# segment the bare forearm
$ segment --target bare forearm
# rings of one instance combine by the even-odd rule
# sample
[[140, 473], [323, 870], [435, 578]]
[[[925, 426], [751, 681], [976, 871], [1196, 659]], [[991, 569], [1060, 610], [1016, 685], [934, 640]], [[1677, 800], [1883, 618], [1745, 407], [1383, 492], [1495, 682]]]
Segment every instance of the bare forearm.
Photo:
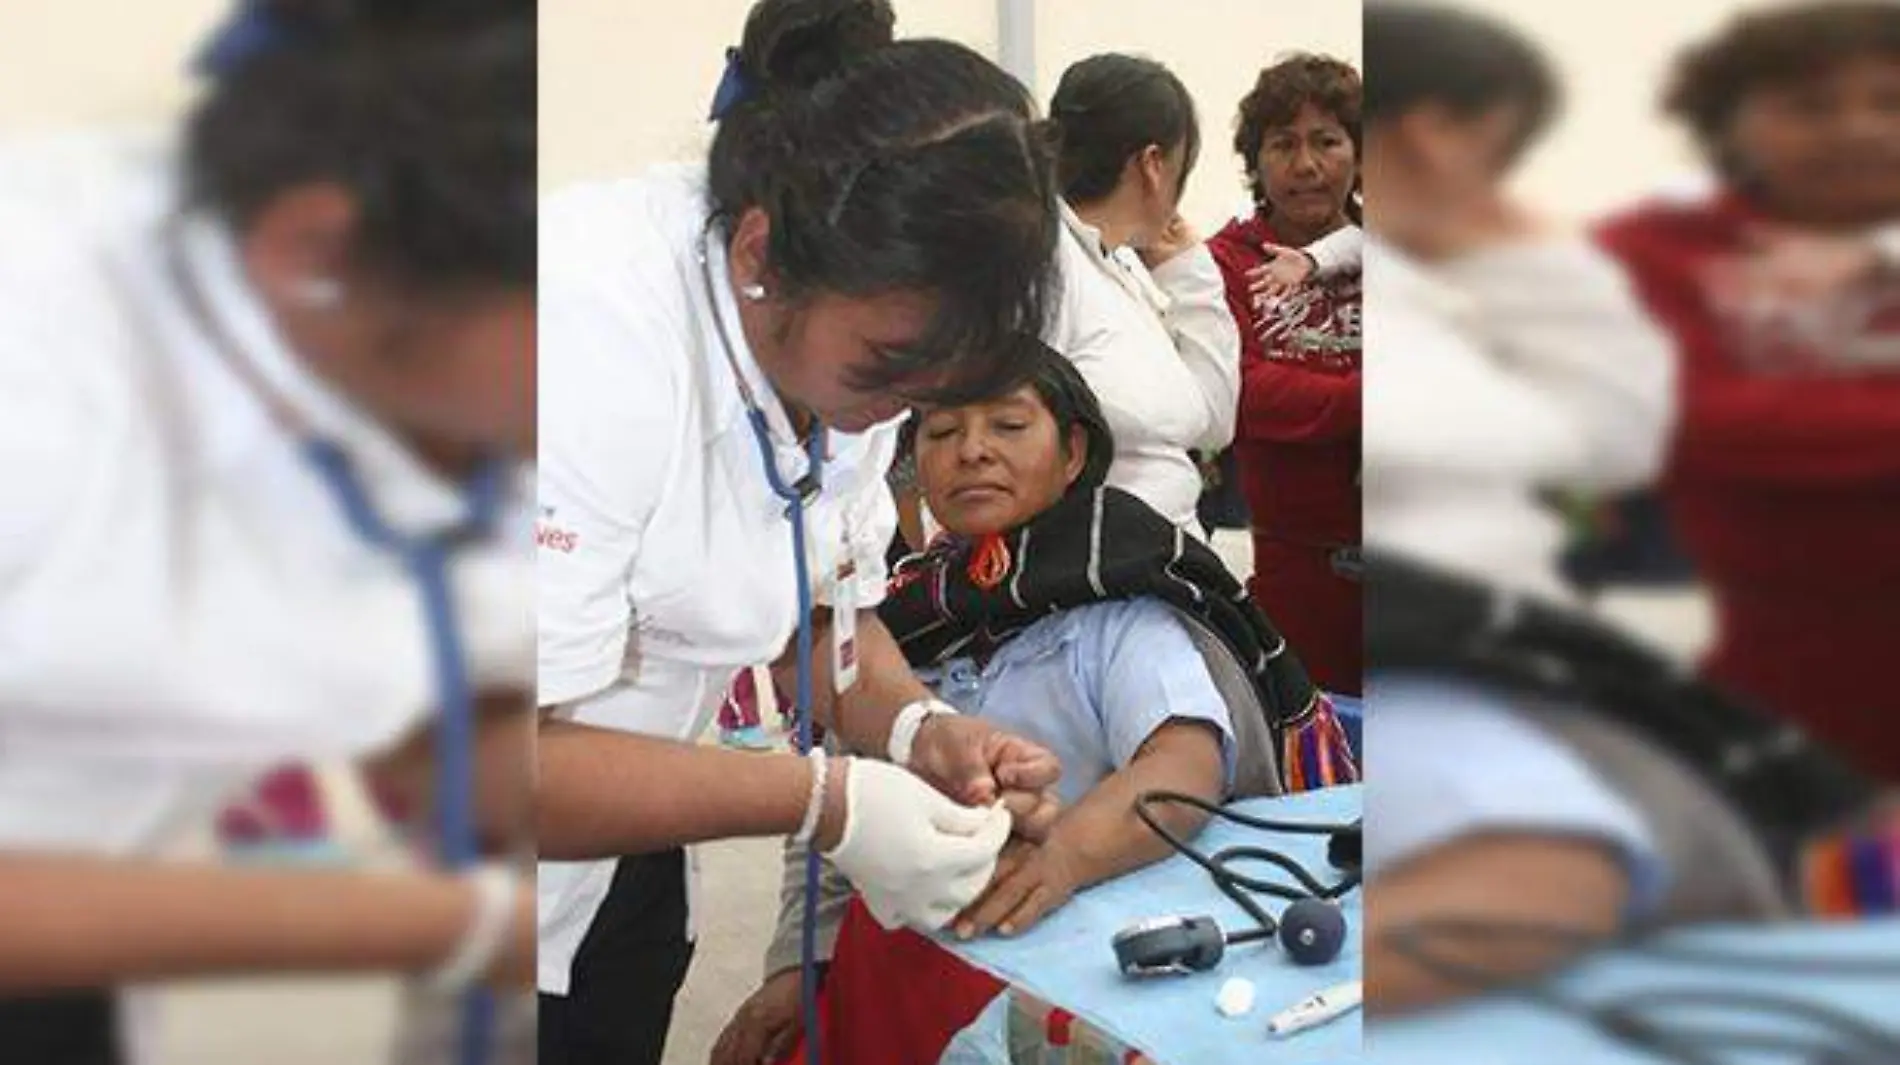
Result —
[[[809, 801], [812, 769], [804, 758], [739, 752], [696, 746], [566, 722], [544, 721], [539, 728], [536, 818], [539, 855], [546, 860], [590, 860], [651, 852], [711, 839], [791, 834], [798, 829]], [[842, 789], [833, 787], [827, 794], [842, 797]], [[827, 807], [826, 828], [834, 818]]]
[[[1171, 847], [1134, 814], [1135, 800], [1150, 791], [1174, 791], [1216, 802], [1220, 799], [1222, 766], [1219, 742], [1207, 727], [1190, 724], [1170, 724], [1158, 731], [1129, 764], [1105, 779], [1056, 822], [1049, 841], [1073, 857], [1082, 888], [1098, 883], [1170, 857]], [[1190, 807], [1162, 803], [1150, 809], [1156, 821], [1180, 838], [1192, 838], [1206, 824], [1206, 815]]]
[[[857, 622], [859, 668], [857, 683], [842, 699], [835, 699], [829, 647], [831, 621], [823, 620], [814, 631], [814, 720], [835, 732], [849, 750], [884, 758], [896, 715], [906, 705], [931, 694], [928, 688], [918, 681], [891, 634], [872, 610], [859, 611]], [[795, 658], [790, 652], [772, 667], [775, 676], [785, 692], [795, 692]]]
[[73, 857], [18, 854], [0, 857], [0, 908], [7, 930], [0, 937], [0, 991], [32, 993], [145, 981], [261, 973], [421, 972], [439, 964], [452, 952], [472, 917], [476, 905], [470, 886], [449, 878], [419, 875], [237, 870], [223, 867], [120, 862]]
[[[475, 758], [475, 813], [479, 829], [491, 850], [508, 850], [529, 844], [532, 825], [535, 718], [531, 700], [524, 694], [495, 694], [479, 700]], [[436, 798], [437, 734], [431, 730], [421, 732], [397, 749], [372, 761], [364, 770], [380, 796], [396, 801], [405, 816], [417, 820], [431, 814]]]
[[1366, 888], [1367, 1009], [1392, 1014], [1441, 1004], [1472, 993], [1471, 984], [1438, 971], [1447, 963], [1502, 979], [1527, 978], [1553, 969], [1572, 959], [1572, 949], [1498, 937], [1459, 938], [1428, 936], [1418, 945], [1435, 964], [1422, 964], [1399, 936], [1424, 922], [1447, 921], [1549, 926], [1607, 936], [1617, 930], [1629, 889], [1624, 869], [1608, 851], [1594, 844], [1555, 837], [1491, 836], [1452, 843], [1369, 882]]

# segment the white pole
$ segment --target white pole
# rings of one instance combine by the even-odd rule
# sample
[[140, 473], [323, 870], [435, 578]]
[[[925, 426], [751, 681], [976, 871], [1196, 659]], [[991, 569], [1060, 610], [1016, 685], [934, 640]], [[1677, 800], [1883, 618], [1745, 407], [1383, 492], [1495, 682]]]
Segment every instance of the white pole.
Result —
[[1025, 85], [1033, 96], [1037, 94], [1035, 43], [1036, 0], [997, 0], [998, 38], [998, 63]]

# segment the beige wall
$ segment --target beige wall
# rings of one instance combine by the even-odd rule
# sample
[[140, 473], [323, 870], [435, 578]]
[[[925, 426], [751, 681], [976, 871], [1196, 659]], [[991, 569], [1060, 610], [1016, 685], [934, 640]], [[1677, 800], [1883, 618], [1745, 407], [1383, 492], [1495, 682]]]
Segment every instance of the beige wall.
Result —
[[1558, 213], [1578, 217], [1595, 215], [1700, 169], [1698, 159], [1675, 128], [1661, 118], [1658, 103], [1672, 59], [1682, 46], [1713, 31], [1740, 5], [1734, 0], [1599, 0], [1595, 3], [1530, 3], [1525, 0], [1463, 0], [1469, 8], [1500, 16], [1536, 39], [1559, 65], [1566, 80], [1567, 110], [1550, 140], [1530, 159], [1519, 183], [1527, 197]]
[[[723, 50], [740, 32], [750, 0], [714, 0], [676, 7], [677, 17], [655, 21], [648, 6], [620, 0], [544, 0], [541, 17], [541, 181], [548, 188], [581, 179], [627, 173], [658, 160], [696, 157], [703, 149], [709, 131], [704, 116], [723, 63]], [[1146, 53], [1174, 68], [1197, 99], [1208, 147], [1188, 193], [1186, 212], [1198, 225], [1217, 225], [1245, 199], [1235, 160], [1226, 148], [1234, 107], [1261, 66], [1290, 48], [1327, 51], [1357, 63], [1360, 52], [1358, 0], [1035, 0], [1036, 95], [1044, 104], [1065, 66], [1096, 51], [1119, 50]], [[995, 0], [896, 0], [900, 34], [948, 36], [995, 56], [998, 28]]]
[[[751, 0], [699, 0], [672, 5], [651, 0], [543, 0], [540, 9], [540, 156], [542, 185], [551, 188], [577, 180], [629, 173], [656, 161], [691, 158], [702, 154], [709, 135], [707, 109], [723, 68], [725, 47], [737, 44]], [[952, 37], [994, 54], [995, 22], [990, 0], [910, 0], [900, 5], [901, 33]]]
[[0, 15], [0, 133], [51, 128], [80, 123], [144, 123], [174, 114], [189, 97], [192, 89], [186, 66], [196, 46], [228, 10], [228, 0], [7, 0]]

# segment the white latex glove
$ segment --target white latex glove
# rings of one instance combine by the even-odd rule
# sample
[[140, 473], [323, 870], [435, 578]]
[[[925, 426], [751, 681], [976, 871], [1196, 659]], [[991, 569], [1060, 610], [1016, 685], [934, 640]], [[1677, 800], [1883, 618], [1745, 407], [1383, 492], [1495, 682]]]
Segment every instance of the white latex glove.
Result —
[[838, 847], [824, 855], [855, 885], [873, 916], [886, 930], [904, 926], [927, 932], [938, 930], [977, 899], [993, 875], [999, 852], [1011, 833], [1011, 816], [1001, 803], [988, 807], [965, 807], [950, 800], [911, 773], [881, 761], [854, 758], [845, 763], [846, 821]]

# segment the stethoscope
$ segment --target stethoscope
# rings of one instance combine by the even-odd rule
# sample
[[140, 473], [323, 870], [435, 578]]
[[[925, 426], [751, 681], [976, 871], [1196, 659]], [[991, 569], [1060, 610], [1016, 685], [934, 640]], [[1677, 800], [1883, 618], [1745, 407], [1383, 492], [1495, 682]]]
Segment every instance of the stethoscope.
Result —
[[[354, 535], [368, 547], [399, 560], [418, 592], [430, 643], [430, 653], [438, 701], [436, 794], [440, 859], [450, 869], [469, 869], [480, 861], [479, 834], [475, 819], [475, 720], [474, 695], [464, 637], [456, 609], [448, 568], [457, 548], [491, 535], [505, 496], [508, 478], [505, 462], [486, 461], [461, 485], [464, 519], [446, 531], [419, 535], [404, 533], [385, 521], [342, 446], [324, 437], [268, 383], [219, 320], [183, 253], [180, 232], [172, 231], [167, 237], [168, 268], [189, 312], [231, 370], [264, 405], [278, 427], [297, 441], [301, 457], [318, 473]], [[475, 988], [464, 993], [456, 1060], [463, 1065], [482, 1065], [489, 1059], [494, 1025], [494, 1001], [487, 989]]]
[[[743, 401], [770, 491], [786, 505], [784, 514], [791, 527], [797, 599], [796, 743], [799, 753], [808, 755], [812, 747], [813, 656], [813, 597], [807, 550], [806, 508], [821, 494], [827, 433], [823, 426], [815, 422], [805, 442], [807, 463], [804, 476], [788, 484], [780, 471], [769, 422], [741, 367], [719, 301], [719, 291], [712, 266], [715, 225], [710, 219], [703, 230], [698, 257], [711, 313], [722, 350]], [[808, 1063], [822, 1063], [817, 1005], [816, 918], [822, 864], [816, 846], [807, 849], [805, 872], [805, 904], [801, 930], [801, 995]]]

